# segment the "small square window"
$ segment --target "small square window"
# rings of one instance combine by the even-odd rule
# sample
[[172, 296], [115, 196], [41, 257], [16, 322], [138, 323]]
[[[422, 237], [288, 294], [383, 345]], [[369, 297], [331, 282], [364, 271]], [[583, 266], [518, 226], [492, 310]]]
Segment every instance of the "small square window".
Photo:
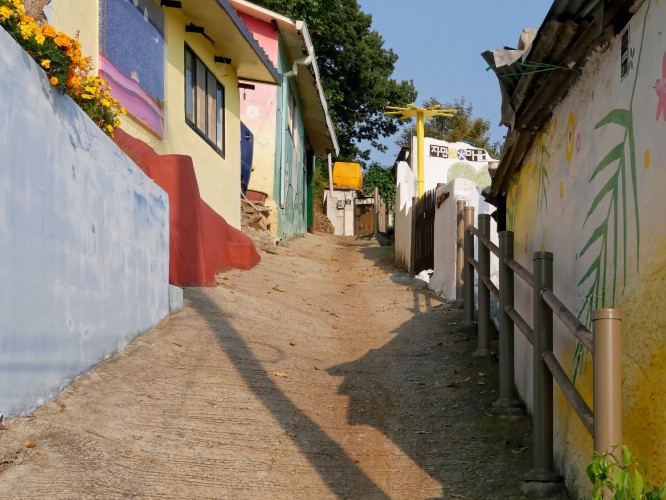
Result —
[[621, 38], [621, 50], [620, 54], [621, 72], [621, 79], [623, 79], [628, 73], [630, 69], [629, 46], [630, 39], [629, 34], [629, 27], [628, 25], [622, 33]]

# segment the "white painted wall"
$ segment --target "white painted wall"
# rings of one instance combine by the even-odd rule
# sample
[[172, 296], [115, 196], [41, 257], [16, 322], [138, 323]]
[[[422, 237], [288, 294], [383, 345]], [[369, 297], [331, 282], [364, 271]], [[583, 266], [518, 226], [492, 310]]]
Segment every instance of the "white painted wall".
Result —
[[169, 313], [168, 269], [169, 263], [169, 205], [167, 195], [115, 146], [70, 99], [52, 88], [42, 71], [4, 31], [0, 31], [0, 94], [2, 101], [0, 116], [0, 260], [0, 414], [26, 414], [55, 395], [74, 378], [127, 345], [136, 336], [154, 326]]
[[[455, 179], [436, 189], [437, 196], [447, 192], [451, 195], [436, 209], [435, 220], [434, 272], [429, 283], [430, 289], [450, 300], [455, 300], [456, 296], [455, 274], [456, 270], [456, 226], [457, 222], [456, 205], [458, 200], [463, 200], [475, 209], [475, 224], [478, 228], [478, 214], [490, 214], [496, 209], [484, 201], [479, 189], [472, 181], [465, 179]], [[491, 279], [498, 286], [498, 260], [491, 252]], [[497, 226], [496, 221], [491, 218], [491, 240], [498, 245]], [[475, 277], [475, 297], [478, 297], [478, 279]], [[475, 259], [478, 259], [478, 243], [475, 249]], [[494, 311], [495, 322], [498, 327], [497, 311]], [[491, 295], [491, 308], [494, 300]]]
[[[491, 180], [488, 172], [489, 162], [495, 162], [486, 151], [463, 142], [448, 142], [426, 137], [424, 141], [424, 190], [427, 191], [436, 188], [438, 183], [446, 183], [455, 178], [466, 178], [472, 181], [480, 188], [484, 188], [490, 185]], [[417, 158], [417, 153], [409, 157], [416, 172]], [[412, 151], [417, 152], [416, 139], [412, 137]]]
[[396, 168], [396, 195], [394, 219], [395, 249], [396, 264], [406, 270], [409, 270], [411, 254], [412, 220], [412, 198], [416, 192], [416, 178], [408, 163], [404, 162], [398, 162]]
[[[325, 190], [324, 198], [326, 202], [327, 211], [327, 215], [333, 226], [335, 235], [354, 236], [354, 204], [357, 194], [355, 190], [334, 190], [332, 196], [329, 189]], [[342, 208], [338, 208], [338, 202], [341, 203]]]
[[456, 285], [455, 281], [456, 265], [456, 229], [457, 221], [456, 206], [458, 200], [462, 200], [475, 208], [475, 213], [478, 212], [479, 193], [475, 183], [465, 179], [455, 179], [437, 189], [437, 197], [444, 193], [449, 193], [449, 197], [435, 211], [434, 252], [434, 271], [428, 287], [449, 300], [456, 300]]

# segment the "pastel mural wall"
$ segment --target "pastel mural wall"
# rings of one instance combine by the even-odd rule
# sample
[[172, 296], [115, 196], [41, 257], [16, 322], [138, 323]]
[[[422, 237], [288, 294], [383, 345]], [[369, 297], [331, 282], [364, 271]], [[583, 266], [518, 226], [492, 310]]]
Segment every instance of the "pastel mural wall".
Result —
[[[248, 188], [272, 195], [274, 188], [274, 177], [276, 146], [276, 104], [278, 97], [279, 86], [250, 82], [241, 82], [241, 84], [248, 83], [255, 88], [240, 88], [240, 107], [242, 120], [254, 135], [254, 149], [253, 170]], [[243, 13], [238, 14], [250, 30], [273, 64], [277, 64], [279, 39], [279, 32], [274, 30], [269, 23], [264, 22]]]
[[160, 137], [164, 137], [163, 116], [165, 70], [164, 15], [162, 8], [151, 0], [137, 0], [130, 2], [126, 0], [100, 0], [99, 8], [100, 38], [99, 73], [111, 84], [113, 96], [121, 102], [128, 112], [150, 130]]
[[[545, 250], [554, 252], [555, 291], [588, 327], [595, 308], [621, 308], [623, 336], [623, 439], [647, 465], [652, 476], [662, 483], [666, 477], [666, 393], [662, 390], [666, 379], [666, 311], [663, 306], [666, 291], [666, 220], [660, 215], [666, 204], [662, 191], [666, 181], [666, 39], [662, 33], [666, 22], [666, 1], [652, 0], [645, 2], [614, 41], [593, 54], [574, 87], [537, 136], [521, 170], [511, 180], [507, 194], [507, 226], [515, 232], [515, 256], [522, 264], [531, 269], [533, 251]], [[560, 392], [556, 389], [556, 462], [567, 475], [574, 491], [589, 490], [583, 469], [591, 456], [592, 440]], [[591, 358], [556, 321], [554, 351], [589, 405], [593, 407]], [[516, 345], [517, 372], [516, 385], [531, 410], [531, 347], [518, 334]], [[527, 320], [532, 321], [531, 291], [516, 279], [518, 309]]]
[[[103, 68], [106, 51], [118, 51], [112, 62], [122, 74], [123, 85], [112, 84], [112, 89], [127, 91], [136, 105], [130, 113], [122, 117], [122, 128], [131, 135], [148, 144], [159, 154], [185, 154], [192, 157], [201, 197], [212, 209], [234, 227], [239, 228], [241, 223], [239, 198], [240, 182], [240, 96], [237, 76], [232, 66], [215, 63], [214, 58], [221, 50], [199, 34], [185, 32], [185, 26], [192, 22], [181, 9], [160, 7], [158, 2], [150, 0], [105, 0], [86, 2], [73, 2], [69, 0], [52, 0], [48, 10], [49, 20], [57, 29], [72, 33], [78, 33], [94, 66]], [[185, 119], [185, 45], [191, 49], [224, 88], [224, 155], [214, 149]], [[115, 34], [109, 34], [102, 20], [109, 18], [109, 6], [121, 9], [136, 27], [128, 41], [119, 36], [128, 32], [125, 28]], [[142, 118], [140, 110], [148, 114]], [[111, 24], [118, 20], [108, 19]]]

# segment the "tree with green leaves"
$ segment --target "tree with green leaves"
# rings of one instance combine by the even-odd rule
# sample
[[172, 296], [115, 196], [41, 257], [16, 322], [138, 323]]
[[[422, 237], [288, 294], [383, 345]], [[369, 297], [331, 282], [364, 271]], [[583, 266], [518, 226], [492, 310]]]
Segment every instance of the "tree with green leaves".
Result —
[[379, 163], [373, 162], [365, 171], [363, 175], [363, 190], [366, 195], [370, 195], [374, 192], [374, 188], [377, 187], [381, 197], [388, 206], [393, 206], [395, 202], [396, 188], [396, 183], [392, 173], [391, 169], [382, 167]]
[[[494, 158], [500, 158], [501, 146], [500, 142], [490, 143], [490, 121], [473, 116], [473, 107], [463, 96], [451, 103], [442, 104], [437, 98], [431, 97], [423, 102], [422, 108], [438, 105], [445, 109], [455, 109], [456, 113], [452, 117], [438, 116], [424, 123], [425, 136], [432, 138], [449, 142], [457, 142], [461, 141], [471, 143], [476, 147], [485, 149]], [[396, 143], [400, 146], [410, 143], [411, 139], [415, 134], [415, 124], [412, 122], [404, 128]]]
[[384, 115], [384, 106], [389, 105], [403, 106], [416, 100], [416, 92], [412, 81], [396, 81], [392, 77], [398, 57], [391, 49], [386, 49], [381, 35], [371, 27], [372, 16], [361, 11], [357, 0], [255, 0], [258, 4], [294, 19], [305, 20], [311, 32], [323, 87], [340, 146], [339, 159], [343, 161], [369, 160], [370, 149], [362, 150], [358, 147], [361, 141], [369, 141], [373, 148], [383, 152], [388, 148], [379, 141], [394, 134], [400, 130], [396, 119]]

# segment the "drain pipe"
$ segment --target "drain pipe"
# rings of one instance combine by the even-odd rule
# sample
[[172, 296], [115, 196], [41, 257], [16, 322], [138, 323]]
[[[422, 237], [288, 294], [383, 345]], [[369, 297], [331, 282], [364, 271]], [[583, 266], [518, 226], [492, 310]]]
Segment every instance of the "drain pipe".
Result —
[[294, 60], [292, 67], [292, 70], [285, 73], [284, 72], [282, 76], [286, 78], [293, 77], [297, 76], [298, 72], [298, 66], [307, 66], [311, 64], [312, 60], [312, 56], [309, 54], [305, 56], [298, 59]]

